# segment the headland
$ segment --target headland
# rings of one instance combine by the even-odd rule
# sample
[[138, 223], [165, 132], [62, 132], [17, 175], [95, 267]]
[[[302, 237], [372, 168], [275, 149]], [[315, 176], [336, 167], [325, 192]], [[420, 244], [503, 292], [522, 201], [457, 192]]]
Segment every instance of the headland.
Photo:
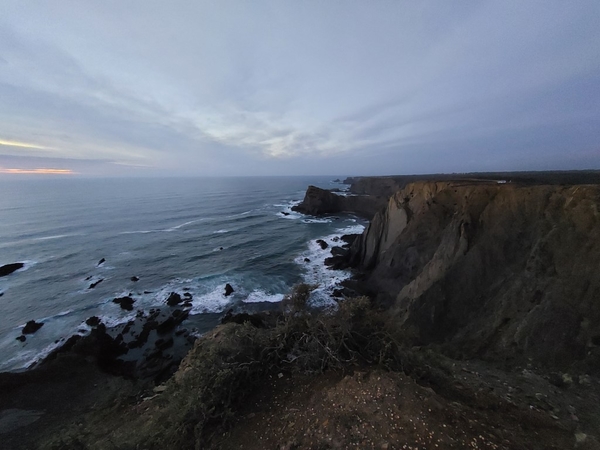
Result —
[[[2, 431], [10, 448], [73, 448], [94, 449], [157, 448], [286, 449], [323, 448], [526, 448], [531, 449], [600, 448], [600, 280], [600, 171], [350, 177], [348, 194], [310, 187], [296, 211], [312, 215], [351, 213], [371, 219], [362, 236], [345, 236], [327, 261], [333, 269], [354, 269], [354, 277], [335, 293], [339, 307], [322, 312], [305, 308], [313, 286], [298, 285], [274, 311], [227, 313], [220, 326], [191, 343], [187, 336], [170, 334], [185, 318], [185, 308], [178, 305], [138, 317], [127, 329], [109, 330], [99, 324], [89, 336], [74, 339], [33, 370], [0, 376], [3, 414], [21, 426]], [[168, 348], [186, 348], [186, 344], [174, 345], [178, 337], [192, 348], [168, 357]], [[137, 358], [129, 351], [146, 346]]]

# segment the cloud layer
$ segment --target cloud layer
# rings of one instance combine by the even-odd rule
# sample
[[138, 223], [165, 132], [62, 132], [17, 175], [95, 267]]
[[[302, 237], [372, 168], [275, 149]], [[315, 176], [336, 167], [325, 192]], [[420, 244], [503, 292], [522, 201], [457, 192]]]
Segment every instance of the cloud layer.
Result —
[[446, 2], [194, 2], [122, 1], [84, 2], [61, 1], [32, 3], [8, 0], [0, 20], [0, 166], [31, 169], [45, 159], [65, 162], [60, 167], [91, 175], [126, 174], [133, 175], [217, 175], [370, 174], [459, 171], [600, 168], [600, 6], [597, 1], [463, 2], [459, 5]]

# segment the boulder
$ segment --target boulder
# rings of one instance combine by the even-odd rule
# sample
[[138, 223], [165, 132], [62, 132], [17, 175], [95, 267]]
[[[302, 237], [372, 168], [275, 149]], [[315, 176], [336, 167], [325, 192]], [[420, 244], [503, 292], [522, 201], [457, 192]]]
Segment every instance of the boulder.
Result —
[[101, 258], [101, 259], [98, 263], [97, 265], [99, 266], [101, 265], [106, 261], [105, 258]]
[[135, 276], [133, 276], [129, 279], [134, 282], [135, 282], [139, 281], [139, 277]]
[[316, 242], [323, 250], [327, 248], [328, 248], [328, 244], [323, 240], [321, 239], [317, 239]]
[[231, 295], [234, 291], [234, 290], [230, 284], [228, 282], [225, 287], [225, 294], [223, 295], [227, 296]]
[[119, 304], [121, 308], [128, 311], [132, 311], [133, 309], [133, 304], [135, 300], [129, 296], [124, 296], [126, 297], [122, 297], [113, 299], [113, 303]]
[[175, 292], [171, 292], [169, 296], [166, 301], [167, 305], [171, 306], [175, 306], [181, 303], [182, 302], [182, 298], [179, 294]]
[[26, 323], [22, 330], [22, 334], [32, 334], [38, 331], [44, 324], [45, 323], [40, 322], [36, 322], [33, 320], [31, 320]]
[[17, 336], [16, 339], [17, 340], [21, 342], [25, 342], [26, 340], [26, 336], [25, 336], [21, 334], [22, 335]]
[[94, 288], [104, 280], [102, 279], [100, 279], [96, 281], [91, 283], [88, 288], [88, 289], [92, 289]]
[[9, 275], [19, 269], [23, 268], [24, 264], [19, 262], [20, 263], [13, 263], [4, 265], [0, 267], [0, 277]]
[[89, 326], [94, 327], [98, 326], [101, 322], [101, 320], [96, 316], [91, 316], [84, 322]]

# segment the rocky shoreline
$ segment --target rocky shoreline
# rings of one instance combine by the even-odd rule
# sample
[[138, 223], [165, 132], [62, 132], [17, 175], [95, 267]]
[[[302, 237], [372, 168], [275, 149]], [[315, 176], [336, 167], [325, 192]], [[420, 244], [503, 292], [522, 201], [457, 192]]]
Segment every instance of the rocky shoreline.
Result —
[[[283, 310], [256, 314], [227, 312], [218, 328], [200, 339], [182, 324], [189, 313], [185, 294], [172, 293], [161, 308], [138, 313], [135, 320], [110, 329], [90, 317], [90, 335], [73, 337], [32, 370], [21, 374], [0, 374], [0, 389], [10, 394], [1, 399], [0, 410], [11, 411], [13, 423], [25, 425], [3, 433], [12, 448], [118, 448], [160, 441], [168, 448], [178, 448], [173, 442], [217, 448], [401, 448], [409, 443], [426, 448], [455, 448], [463, 444], [478, 448], [600, 448], [600, 352], [600, 306], [596, 300], [600, 287], [594, 273], [600, 263], [600, 171], [437, 175], [350, 178], [350, 197], [310, 186], [296, 211], [313, 215], [352, 213], [372, 220], [362, 235], [344, 235], [325, 263], [332, 269], [353, 269], [356, 275], [333, 293], [341, 309], [328, 319], [294, 306], [308, 294], [287, 296]], [[192, 432], [172, 411], [194, 411], [202, 416], [221, 388], [241, 397], [231, 400], [231, 418], [225, 410]], [[378, 414], [385, 401], [379, 394], [404, 400], [384, 413], [419, 420], [437, 434], [437, 440], [420, 429], [401, 430]], [[148, 427], [157, 417], [169, 421], [181, 434], [169, 444], [170, 428], [165, 428], [151, 440]], [[63, 402], [67, 409], [88, 413], [83, 422], [76, 413], [49, 418], [50, 402]], [[78, 399], [57, 398], [73, 384], [89, 393]], [[374, 407], [360, 407], [346, 392], [364, 396]], [[281, 431], [254, 441], [266, 423]], [[114, 300], [124, 309], [134, 306], [126, 297]], [[67, 434], [56, 430], [77, 421]], [[36, 390], [42, 392], [38, 404], [30, 398]], [[128, 422], [131, 435], [126, 436], [120, 422]], [[372, 424], [373, 432], [360, 429], [361, 422]], [[288, 337], [290, 348], [279, 347]], [[424, 400], [430, 409], [418, 409]], [[189, 403], [197, 394], [200, 404]], [[496, 427], [510, 432], [489, 432]], [[119, 422], [107, 418], [108, 410]]]

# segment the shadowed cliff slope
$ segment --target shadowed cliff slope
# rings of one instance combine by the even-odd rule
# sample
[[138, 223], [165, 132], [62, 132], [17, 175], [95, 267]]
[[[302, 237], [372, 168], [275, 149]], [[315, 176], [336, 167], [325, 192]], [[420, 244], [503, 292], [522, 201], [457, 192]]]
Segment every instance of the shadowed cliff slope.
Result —
[[353, 264], [365, 270], [367, 285], [377, 293], [380, 300], [391, 301], [399, 325], [418, 343], [442, 343], [449, 350], [464, 356], [476, 356], [521, 361], [528, 357], [543, 365], [561, 367], [576, 363], [599, 367], [600, 323], [600, 187], [596, 185], [562, 186], [530, 186], [467, 181], [441, 181], [409, 184], [390, 198], [386, 209], [376, 214], [368, 228], [353, 246]]

